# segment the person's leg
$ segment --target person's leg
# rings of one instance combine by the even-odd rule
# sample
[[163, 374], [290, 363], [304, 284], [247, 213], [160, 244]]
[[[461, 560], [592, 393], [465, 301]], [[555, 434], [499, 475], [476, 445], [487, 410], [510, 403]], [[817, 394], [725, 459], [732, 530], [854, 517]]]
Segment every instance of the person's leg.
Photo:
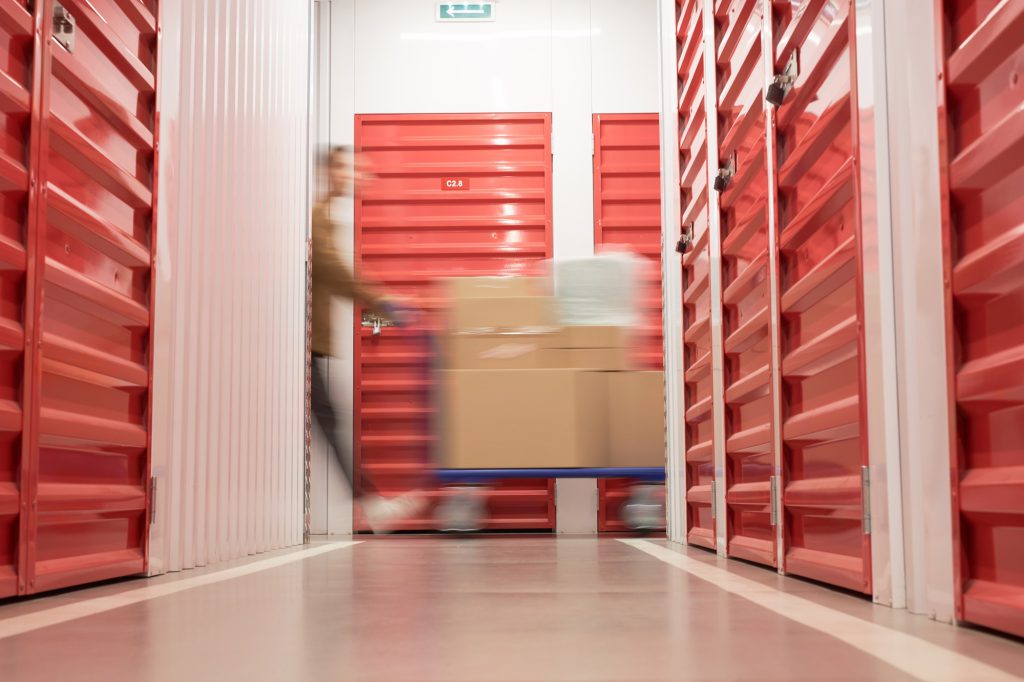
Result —
[[366, 475], [361, 476], [361, 486], [356, 487], [352, 461], [346, 455], [346, 449], [343, 445], [344, 434], [340, 433], [337, 414], [331, 399], [325, 373], [326, 357], [316, 356], [312, 357], [311, 385], [311, 405], [313, 414], [346, 477], [354, 496], [377, 492]]

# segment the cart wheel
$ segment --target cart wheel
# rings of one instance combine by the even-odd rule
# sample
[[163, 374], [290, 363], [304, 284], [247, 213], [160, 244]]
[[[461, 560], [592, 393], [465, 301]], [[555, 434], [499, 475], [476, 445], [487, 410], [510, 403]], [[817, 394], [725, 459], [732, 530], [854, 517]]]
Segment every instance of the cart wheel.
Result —
[[627, 527], [634, 532], [647, 532], [663, 530], [666, 526], [665, 511], [665, 493], [663, 484], [640, 484], [633, 486], [629, 500], [622, 509], [622, 518]]
[[466, 486], [456, 488], [450, 488], [450, 492], [436, 510], [436, 516], [439, 528], [442, 532], [461, 533], [473, 532], [481, 529], [484, 524], [486, 500], [479, 487]]

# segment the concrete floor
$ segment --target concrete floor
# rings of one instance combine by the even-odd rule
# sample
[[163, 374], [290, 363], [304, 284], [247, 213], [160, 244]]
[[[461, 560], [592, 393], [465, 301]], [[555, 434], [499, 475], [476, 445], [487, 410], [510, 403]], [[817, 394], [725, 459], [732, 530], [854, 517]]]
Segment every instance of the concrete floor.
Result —
[[[662, 557], [613, 539], [524, 536], [453, 538], [383, 537], [309, 556], [301, 551], [248, 560], [237, 577], [222, 566], [144, 581], [132, 581], [0, 606], [0, 678], [3, 682], [119, 680], [358, 680], [390, 682], [741, 680], [1007, 680], [1024, 671], [1024, 644], [1010, 639], [933, 622], [739, 562], [721, 562], [711, 554], [655, 540], [641, 546]], [[667, 562], [675, 554], [684, 568]]]

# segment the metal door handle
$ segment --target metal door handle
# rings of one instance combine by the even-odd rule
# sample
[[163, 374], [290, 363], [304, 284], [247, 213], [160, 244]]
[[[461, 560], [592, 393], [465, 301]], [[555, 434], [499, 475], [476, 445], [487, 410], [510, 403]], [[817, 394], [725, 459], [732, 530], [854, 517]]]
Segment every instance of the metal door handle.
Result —
[[361, 326], [365, 328], [372, 328], [372, 333], [375, 337], [380, 335], [384, 327], [391, 327], [395, 326], [394, 322], [368, 311], [362, 312]]
[[53, 9], [52, 31], [54, 40], [64, 47], [69, 52], [74, 52], [75, 19], [59, 2], [55, 2]]

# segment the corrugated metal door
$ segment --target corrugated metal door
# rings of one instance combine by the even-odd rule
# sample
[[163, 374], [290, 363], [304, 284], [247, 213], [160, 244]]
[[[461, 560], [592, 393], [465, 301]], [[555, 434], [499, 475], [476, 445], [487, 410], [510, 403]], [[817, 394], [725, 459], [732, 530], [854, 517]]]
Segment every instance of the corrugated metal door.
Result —
[[857, 146], [855, 75], [853, 6], [850, 0], [806, 0], [796, 3], [773, 3], [775, 35], [774, 56], [776, 73], [795, 77], [776, 114], [777, 180], [781, 356], [785, 571], [863, 592], [871, 592], [870, 540], [864, 520], [862, 469], [867, 463], [860, 227], [855, 150]]
[[[644, 322], [638, 348], [637, 366], [661, 371], [663, 365], [661, 262], [660, 140], [658, 114], [594, 114], [593, 119], [594, 141], [594, 191], [595, 245], [626, 249], [651, 260], [644, 292]], [[622, 531], [625, 527], [620, 517], [621, 507], [627, 499], [632, 480], [601, 479], [599, 483], [599, 510], [598, 527], [600, 531]]]
[[775, 531], [771, 516], [771, 479], [774, 469], [773, 427], [771, 291], [768, 240], [768, 185], [764, 107], [764, 66], [762, 48], [762, 9], [759, 0], [735, 0], [717, 4], [715, 19], [715, 49], [717, 64], [718, 156], [721, 170], [718, 181], [720, 222], [722, 234], [723, 329], [727, 531], [729, 555], [770, 565], [776, 564]]
[[47, 0], [35, 3], [33, 16], [20, 1], [0, 4], [0, 31], [5, 43], [2, 86], [6, 132], [0, 158], [3, 163], [5, 219], [0, 245], [3, 256], [4, 310], [0, 323], [6, 370], [4, 454], [0, 460], [0, 595], [35, 592], [141, 572], [145, 569], [148, 484], [151, 293], [150, 285], [156, 115], [155, 106], [156, 19], [153, 9], [141, 3], [122, 1]]
[[954, 438], [955, 503], [959, 549], [957, 553], [958, 615], [964, 620], [1024, 636], [1024, 385], [1024, 177], [1024, 41], [1024, 3], [1011, 0], [939, 0], [937, 16], [942, 17], [939, 44], [944, 46], [944, 181], [947, 193], [944, 221], [944, 244], [947, 257], [948, 314]]
[[[552, 240], [550, 114], [455, 114], [449, 115], [356, 115], [356, 147], [377, 177], [371, 188], [357, 190], [355, 212], [355, 257], [359, 273], [399, 296], [429, 311], [438, 305], [438, 293], [431, 284], [440, 277], [529, 273], [538, 261], [552, 256]], [[357, 328], [355, 344], [355, 454], [357, 471], [367, 471], [386, 495], [423, 485], [432, 445], [430, 383], [427, 367], [430, 353], [421, 330], [387, 329], [377, 338], [369, 330]], [[554, 527], [553, 481], [503, 481], [490, 493], [488, 528], [549, 529]], [[429, 515], [405, 525], [410, 530], [433, 528]]]
[[148, 484], [151, 290], [154, 191], [156, 35], [155, 4], [121, 0], [50, 0], [38, 3], [45, 34], [73, 22], [73, 33], [51, 37], [42, 53], [42, 134], [38, 180], [41, 190], [31, 264], [36, 274], [28, 297], [36, 297], [34, 346], [26, 365], [34, 392], [33, 455], [29, 481], [36, 495], [31, 512], [27, 556], [30, 590], [43, 590], [141, 572], [145, 562]]
[[684, 236], [690, 235], [689, 249], [683, 256], [683, 326], [685, 406], [687, 537], [689, 543], [713, 549], [717, 546], [713, 501], [715, 483], [712, 366], [710, 265], [711, 261], [708, 211], [707, 142], [705, 106], [703, 0], [677, 0], [677, 40], [679, 96], [681, 223]]
[[39, 47], [33, 38], [33, 18], [23, 3], [5, 2], [0, 5], [0, 38], [4, 47], [0, 69], [0, 97], [4, 122], [0, 151], [0, 189], [3, 199], [3, 221], [0, 236], [0, 278], [2, 282], [2, 309], [0, 313], [0, 344], [3, 394], [0, 410], [3, 420], [0, 453], [0, 599], [25, 590], [24, 541], [27, 535], [29, 492], [23, 484], [27, 479], [31, 454], [28, 441], [22, 438], [28, 417], [24, 404], [23, 372], [25, 352], [27, 241], [32, 238], [29, 217], [37, 195], [30, 181], [30, 168], [36, 163], [36, 155], [31, 149], [38, 141], [38, 125], [33, 125], [33, 92], [38, 86], [38, 66], [33, 63]]

